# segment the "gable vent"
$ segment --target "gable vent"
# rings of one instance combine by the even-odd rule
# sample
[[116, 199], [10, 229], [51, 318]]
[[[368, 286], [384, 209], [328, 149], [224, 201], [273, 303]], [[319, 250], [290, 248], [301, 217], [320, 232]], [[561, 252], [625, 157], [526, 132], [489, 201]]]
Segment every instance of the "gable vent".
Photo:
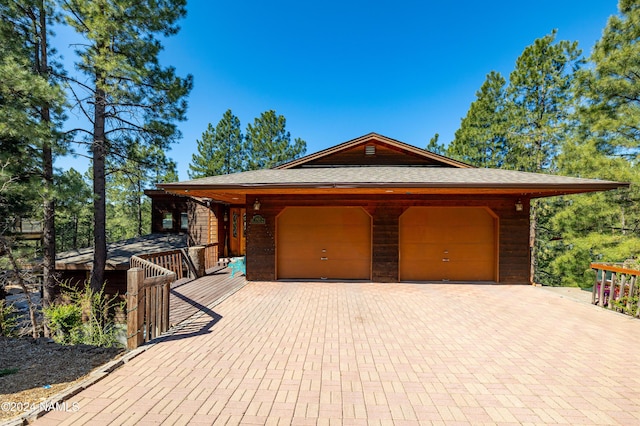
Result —
[[365, 146], [365, 155], [375, 155], [376, 151], [376, 149], [375, 145], [367, 145], [369, 146]]

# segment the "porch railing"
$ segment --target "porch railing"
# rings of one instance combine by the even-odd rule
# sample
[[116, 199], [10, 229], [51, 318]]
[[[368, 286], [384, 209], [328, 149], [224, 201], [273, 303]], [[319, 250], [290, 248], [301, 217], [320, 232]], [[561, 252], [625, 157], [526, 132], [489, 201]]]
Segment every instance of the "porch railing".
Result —
[[127, 271], [127, 349], [134, 349], [146, 342], [158, 336], [169, 329], [169, 304], [170, 286], [176, 279], [176, 273], [166, 268], [159, 266], [137, 256], [132, 256], [131, 261], [132, 268]]
[[[138, 255], [137, 257], [166, 269], [170, 270], [176, 274], [176, 279], [179, 280], [185, 278], [195, 278], [199, 275], [197, 271], [197, 267], [194, 263], [195, 259], [191, 259], [188, 254], [188, 249], [184, 248], [174, 250], [148, 254]], [[219, 260], [218, 243], [204, 244], [204, 271], [217, 266]], [[131, 267], [135, 267], [132, 262]]]
[[[169, 327], [169, 303], [170, 287], [173, 282], [186, 277], [193, 278], [199, 275], [194, 260], [189, 257], [186, 248], [156, 253], [132, 256], [130, 260], [130, 268], [127, 275], [127, 349], [133, 349], [167, 331]], [[203, 253], [204, 271], [213, 268], [218, 265], [219, 258], [218, 243], [204, 245]]]
[[183, 252], [179, 249], [174, 250], [148, 254], [142, 254], [131, 258], [131, 267], [137, 267], [134, 263], [134, 258], [146, 261], [162, 268], [167, 269], [175, 273], [178, 280], [184, 278], [185, 274], [185, 270], [189, 270], [183, 257]]
[[635, 317], [640, 317], [640, 305], [638, 301], [640, 293], [638, 278], [640, 271], [627, 268], [622, 264], [602, 263], [591, 263], [590, 267], [596, 271], [596, 278], [592, 293], [592, 303], [602, 307], [605, 307], [619, 311]]
[[215, 267], [218, 265], [219, 257], [219, 250], [218, 243], [212, 243], [204, 246], [205, 270], [207, 270]]

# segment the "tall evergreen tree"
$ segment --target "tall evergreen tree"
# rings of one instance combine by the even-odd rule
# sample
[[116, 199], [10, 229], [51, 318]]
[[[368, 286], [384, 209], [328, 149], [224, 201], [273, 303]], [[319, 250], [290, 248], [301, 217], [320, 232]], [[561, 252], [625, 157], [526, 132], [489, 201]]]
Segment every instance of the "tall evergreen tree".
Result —
[[292, 144], [290, 132], [286, 131], [286, 120], [284, 116], [280, 115], [276, 115], [276, 111], [270, 110], [262, 113], [260, 117], [255, 119], [253, 124], [247, 126], [245, 141], [246, 141], [245, 149], [248, 154], [248, 161], [247, 170], [253, 170], [271, 168], [303, 156], [306, 151], [306, 142], [300, 138], [296, 138]]
[[507, 136], [509, 147], [505, 164], [507, 168], [531, 172], [551, 171], [553, 160], [566, 133], [566, 126], [574, 105], [573, 84], [575, 73], [584, 61], [580, 57], [581, 53], [576, 42], [562, 41], [555, 42], [556, 30], [552, 33], [537, 40], [525, 49], [516, 62], [516, 67], [509, 77], [509, 84], [506, 90], [507, 103], [506, 108], [509, 125]]
[[[525, 49], [516, 62], [516, 67], [509, 77], [509, 84], [506, 90], [506, 112], [509, 125], [507, 130], [506, 141], [508, 146], [504, 163], [505, 168], [531, 172], [552, 172], [559, 148], [567, 133], [572, 111], [576, 107], [573, 89], [576, 72], [584, 62], [576, 42], [556, 41], [556, 30], [550, 34], [537, 40]], [[537, 202], [532, 202], [530, 221], [531, 281], [540, 281], [535, 271], [540, 269], [538, 265], [538, 252], [547, 242], [551, 235], [541, 235], [541, 231], [546, 229], [538, 226], [540, 222], [546, 222], [552, 210], [545, 208], [538, 208]], [[549, 212], [543, 217], [539, 216], [541, 212]]]
[[621, 0], [619, 6], [621, 14], [610, 18], [601, 38], [596, 44], [591, 59], [596, 67], [587, 76], [586, 83], [588, 87], [589, 107], [592, 115], [597, 115], [597, 120], [594, 120], [593, 130], [599, 133], [601, 148], [606, 148], [617, 154], [637, 159], [640, 148], [640, 90], [640, 2], [636, 0]]
[[503, 167], [506, 152], [505, 139], [507, 124], [505, 108], [505, 95], [504, 91], [506, 82], [500, 73], [493, 71], [487, 75], [485, 81], [476, 95], [476, 100], [472, 103], [466, 116], [462, 119], [460, 127], [455, 134], [455, 138], [448, 146], [447, 155], [467, 163], [480, 167], [498, 168]]
[[192, 154], [192, 161], [189, 165], [189, 177], [193, 179], [209, 176], [228, 174], [238, 172], [245, 170], [245, 157], [243, 137], [240, 128], [240, 120], [229, 110], [227, 110], [215, 128], [209, 123], [207, 130], [202, 134], [201, 139], [197, 141], [197, 153]]
[[24, 0], [20, 1], [2, 0], [0, 4], [0, 15], [2, 19], [0, 26], [0, 36], [2, 43], [0, 50], [0, 80], [9, 92], [6, 97], [1, 95], [3, 106], [13, 105], [10, 109], [13, 114], [2, 114], [9, 122], [10, 132], [15, 132], [12, 143], [22, 146], [21, 152], [34, 151], [18, 162], [20, 168], [24, 171], [23, 167], [35, 158], [40, 158], [38, 169], [39, 193], [43, 209], [43, 259], [44, 307], [53, 301], [55, 290], [55, 201], [53, 159], [56, 148], [60, 148], [62, 140], [56, 130], [59, 128], [64, 100], [63, 92], [50, 74], [52, 69], [59, 69], [58, 64], [52, 64], [50, 60], [52, 53], [48, 40], [50, 23], [54, 17], [55, 4], [49, 0]]
[[186, 14], [186, 0], [171, 0], [124, 2], [109, 0], [68, 0], [63, 3], [67, 23], [84, 39], [79, 45], [77, 68], [89, 77], [90, 83], [76, 82], [73, 92], [80, 109], [90, 124], [89, 128], [83, 129], [92, 157], [94, 204], [94, 259], [92, 267], [91, 287], [97, 290], [103, 285], [106, 262], [106, 164], [109, 157], [119, 156], [126, 157], [128, 145], [135, 141], [164, 149], [180, 135], [174, 122], [185, 119], [186, 105], [185, 98], [192, 86], [191, 76], [185, 79], [178, 77], [172, 67], [165, 68], [160, 65], [158, 57], [162, 47], [158, 36], [169, 36], [178, 32], [176, 22]]
[[631, 188], [574, 197], [565, 197], [563, 208], [552, 217], [552, 225], [563, 238], [558, 242], [560, 254], [549, 264], [555, 276], [561, 277], [561, 285], [592, 285], [593, 277], [588, 264], [592, 260], [619, 261], [640, 254], [640, 171], [638, 167], [640, 148], [640, 133], [637, 126], [640, 121], [640, 28], [640, 1], [622, 0], [619, 5], [620, 13], [610, 18], [601, 38], [596, 44], [591, 57], [594, 66], [582, 71], [578, 80], [581, 105], [577, 112], [576, 126], [571, 138], [567, 140], [558, 159], [558, 166], [561, 173], [569, 175], [632, 182]]

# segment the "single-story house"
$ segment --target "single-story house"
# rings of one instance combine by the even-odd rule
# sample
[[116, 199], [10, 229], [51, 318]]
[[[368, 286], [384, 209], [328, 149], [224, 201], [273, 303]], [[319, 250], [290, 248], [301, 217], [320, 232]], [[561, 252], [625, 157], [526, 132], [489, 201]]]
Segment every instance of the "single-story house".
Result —
[[[126, 281], [127, 271], [130, 267], [130, 256], [162, 252], [188, 247], [188, 235], [184, 233], [154, 233], [148, 235], [140, 236], [107, 244], [107, 261], [105, 271], [105, 293], [110, 294], [118, 293], [122, 295], [126, 293]], [[57, 278], [68, 285], [81, 286], [90, 279], [93, 262], [94, 251], [93, 246], [57, 253], [55, 265]]]
[[246, 212], [246, 276], [249, 281], [296, 280], [364, 280], [376, 282], [460, 281], [526, 284], [530, 282], [529, 265], [530, 200], [534, 198], [608, 190], [629, 186], [624, 183], [495, 169], [478, 168], [375, 133], [371, 133], [271, 169], [251, 171], [158, 185], [163, 191], [244, 207]]

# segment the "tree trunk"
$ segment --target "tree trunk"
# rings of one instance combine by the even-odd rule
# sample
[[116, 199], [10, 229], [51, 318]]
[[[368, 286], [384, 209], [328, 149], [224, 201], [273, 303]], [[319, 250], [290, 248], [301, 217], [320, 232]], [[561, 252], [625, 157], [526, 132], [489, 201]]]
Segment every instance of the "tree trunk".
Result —
[[74, 249], [78, 249], [78, 234], [79, 220], [77, 215], [75, 215], [74, 214], [72, 223], [73, 223], [72, 244], [72, 248]]
[[[43, 194], [43, 296], [42, 305], [46, 308], [53, 302], [56, 290], [55, 269], [55, 256], [56, 252], [55, 241], [55, 208], [53, 158], [51, 140], [44, 140], [42, 150], [42, 158]], [[39, 29], [40, 48], [35, 57], [39, 57], [39, 66], [38, 73], [43, 77], [48, 78], [47, 26], [46, 12], [43, 0], [38, 3], [39, 11]], [[51, 124], [50, 106], [46, 105], [42, 108], [41, 116], [44, 123]], [[49, 329], [45, 327], [45, 336], [49, 336]]]
[[[106, 177], [105, 172], [106, 150], [105, 125], [105, 93], [98, 83], [95, 94], [95, 106], [93, 140], [92, 149], [93, 165], [94, 221], [94, 228], [93, 232], [94, 240], [94, 256], [90, 286], [93, 291], [100, 291], [104, 283], [104, 273], [106, 265], [107, 254], [106, 241]], [[101, 82], [100, 77], [96, 81]]]
[[[141, 186], [141, 182], [142, 178], [138, 176], [138, 180], [136, 184], [136, 196], [137, 218], [138, 225], [137, 236], [143, 235], [143, 217], [141, 197], [143, 193]], [[138, 171], [141, 173], [143, 171]]]

